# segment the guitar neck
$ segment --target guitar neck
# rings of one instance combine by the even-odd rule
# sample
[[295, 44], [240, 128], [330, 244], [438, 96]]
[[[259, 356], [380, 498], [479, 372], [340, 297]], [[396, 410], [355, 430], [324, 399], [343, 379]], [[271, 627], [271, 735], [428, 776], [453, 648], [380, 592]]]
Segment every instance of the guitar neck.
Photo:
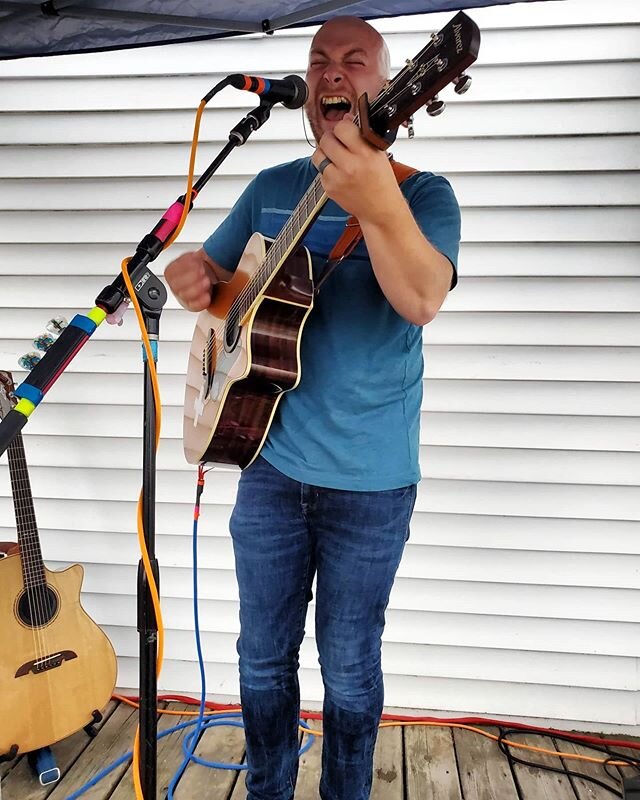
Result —
[[17, 528], [18, 540], [25, 588], [29, 589], [46, 585], [45, 571], [41, 551], [31, 489], [22, 437], [19, 433], [8, 449], [8, 458]]
[[244, 317], [255, 301], [262, 293], [279, 267], [300, 242], [317, 217], [328, 200], [318, 174], [314, 179], [269, 249], [263, 262], [251, 279], [242, 296], [239, 311], [240, 320]]

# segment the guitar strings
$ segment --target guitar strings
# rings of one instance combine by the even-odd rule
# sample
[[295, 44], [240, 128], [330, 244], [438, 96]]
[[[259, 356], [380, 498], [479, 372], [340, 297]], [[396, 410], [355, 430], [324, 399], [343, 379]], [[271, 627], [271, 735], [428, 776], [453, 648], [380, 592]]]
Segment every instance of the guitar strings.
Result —
[[[33, 645], [37, 661], [45, 652], [45, 643], [40, 626], [42, 616], [42, 602], [38, 592], [37, 584], [33, 587], [28, 585], [37, 577], [29, 561], [29, 556], [37, 554], [38, 548], [27, 538], [27, 534], [23, 534], [19, 552], [23, 578], [29, 613]], [[31, 496], [28, 475], [26, 471], [24, 451], [20, 441], [13, 441], [8, 448], [15, 459], [10, 464], [10, 471], [15, 492], [16, 501], [15, 505], [18, 524], [22, 524], [23, 532], [30, 522], [35, 526], [35, 518], [30, 509], [25, 513], [25, 505], [29, 503]]]
[[47, 588], [41, 551], [36, 531], [36, 522], [33, 510], [29, 479], [23, 446], [20, 451], [21, 459], [19, 470], [19, 476], [21, 480], [21, 492], [24, 496], [23, 500], [27, 500], [28, 508], [26, 522], [31, 524], [31, 537], [27, 542], [27, 553], [39, 561], [41, 571], [39, 575], [37, 568], [30, 570], [26, 569], [25, 573], [37, 582], [28, 591], [29, 600], [33, 594], [36, 602], [30, 607], [35, 607], [35, 616], [32, 609], [30, 613], [35, 617], [36, 632], [41, 646], [41, 656], [47, 655], [47, 640], [46, 631], [47, 611]]
[[[290, 234], [290, 228], [303, 225], [300, 216], [303, 210], [307, 218], [314, 207], [326, 196], [323, 191], [319, 198], [315, 198], [315, 193], [321, 186], [318, 175], [316, 177], [281, 231], [273, 242], [259, 268], [232, 304], [228, 314], [226, 320], [213, 329], [217, 357], [224, 347], [223, 331], [230, 322], [234, 326], [247, 314], [262, 289], [261, 285], [256, 294], [255, 288], [274, 272], [276, 266], [288, 248], [295, 245], [295, 241], [289, 243], [283, 247], [284, 242]], [[210, 341], [206, 346], [207, 361], [211, 356], [213, 345]], [[243, 309], [244, 302], [253, 292], [255, 294]], [[313, 205], [309, 208], [309, 199], [312, 199]], [[301, 229], [298, 233], [298, 238], [303, 234]]]
[[[27, 560], [27, 565], [22, 567], [25, 578], [25, 589], [27, 594], [31, 619], [40, 648], [40, 656], [46, 655], [46, 631], [41, 627], [45, 621], [46, 585], [42, 586], [38, 581], [38, 577], [44, 578], [44, 573], [39, 577], [36, 569]], [[26, 501], [29, 506], [25, 517], [23, 513], [23, 524], [30, 524], [31, 530], [35, 528], [35, 518], [31, 506], [32, 501], [28, 474], [24, 457], [24, 451], [22, 448], [19, 452], [21, 459], [16, 471], [20, 486], [18, 492], [21, 500]], [[38, 540], [30, 538], [26, 540], [26, 555], [39, 560], [42, 565], [42, 558]], [[30, 578], [35, 582], [33, 586], [28, 586]], [[33, 532], [29, 535], [33, 538]]]

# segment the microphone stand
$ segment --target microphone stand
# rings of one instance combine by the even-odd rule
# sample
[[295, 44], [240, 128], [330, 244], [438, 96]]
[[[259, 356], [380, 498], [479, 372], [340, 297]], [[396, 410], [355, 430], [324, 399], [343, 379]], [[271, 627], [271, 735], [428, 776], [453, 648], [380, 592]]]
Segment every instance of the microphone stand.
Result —
[[[129, 302], [123, 277], [120, 273], [96, 298], [96, 306], [87, 316], [77, 315], [15, 391], [18, 402], [0, 424], [0, 456], [26, 424], [29, 416], [72, 359], [104, 319], [113, 324], [120, 324]], [[139, 720], [140, 778], [145, 800], [155, 800], [157, 789], [157, 680], [156, 669], [158, 628], [147, 578], [141, 558], [138, 565], [137, 590], [140, 667], [139, 672], [140, 694]], [[168, 209], [152, 231], [142, 239], [128, 265], [128, 272], [142, 311], [145, 327], [151, 342], [153, 359], [157, 361], [160, 316], [167, 297], [166, 287], [148, 268], [147, 264], [156, 259], [175, 230], [187, 199], [184, 194]], [[155, 553], [156, 457], [155, 441], [157, 424], [150, 368], [144, 351], [142, 516], [145, 541], [155, 582], [159, 588], [159, 568]], [[189, 210], [193, 208], [193, 200], [233, 149], [245, 143], [250, 135], [268, 120], [273, 103], [263, 100], [260, 105], [248, 113], [229, 133], [229, 141], [192, 187]], [[204, 98], [209, 99], [216, 92], [217, 87]]]

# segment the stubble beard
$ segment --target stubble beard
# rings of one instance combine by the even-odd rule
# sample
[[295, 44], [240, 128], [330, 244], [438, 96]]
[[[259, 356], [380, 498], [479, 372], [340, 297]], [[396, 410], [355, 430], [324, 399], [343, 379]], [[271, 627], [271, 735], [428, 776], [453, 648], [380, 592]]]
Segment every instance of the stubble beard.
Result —
[[305, 115], [309, 124], [312, 133], [315, 140], [316, 144], [318, 144], [322, 136], [322, 132], [319, 128], [309, 112], [305, 110]]

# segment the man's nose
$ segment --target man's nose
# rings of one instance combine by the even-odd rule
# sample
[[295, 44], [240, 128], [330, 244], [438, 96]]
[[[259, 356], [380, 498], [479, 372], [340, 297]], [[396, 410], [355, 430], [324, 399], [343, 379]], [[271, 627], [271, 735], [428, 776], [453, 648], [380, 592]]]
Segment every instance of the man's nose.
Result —
[[332, 85], [336, 85], [340, 83], [343, 79], [343, 75], [341, 70], [337, 66], [333, 65], [328, 65], [324, 72], [323, 78], [328, 84]]

